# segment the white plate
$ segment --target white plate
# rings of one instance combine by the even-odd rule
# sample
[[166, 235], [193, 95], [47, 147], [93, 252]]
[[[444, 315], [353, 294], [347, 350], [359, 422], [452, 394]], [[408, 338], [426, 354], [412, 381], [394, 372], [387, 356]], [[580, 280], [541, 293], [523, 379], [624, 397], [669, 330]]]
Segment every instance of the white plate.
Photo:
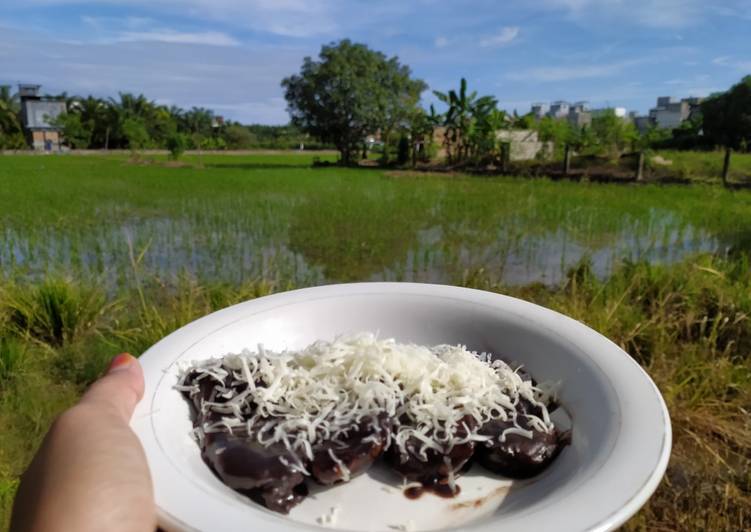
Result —
[[[144, 447], [152, 475], [160, 525], [167, 530], [253, 530], [269, 532], [320, 529], [316, 519], [339, 506], [336, 528], [353, 531], [432, 530], [449, 528], [475, 531], [584, 530], [611, 530], [626, 521], [648, 500], [665, 472], [671, 448], [670, 420], [663, 400], [650, 378], [626, 353], [604, 337], [580, 323], [555, 312], [514, 298], [480, 291], [447, 286], [401, 283], [367, 283], [327, 286], [293, 291], [253, 300], [216, 312], [181, 328], [152, 347], [140, 359], [146, 374], [146, 392], [131, 422]], [[315, 493], [285, 516], [267, 510], [224, 486], [201, 460], [198, 446], [189, 435], [191, 424], [188, 404], [174, 388], [177, 362], [215, 357], [263, 344], [270, 349], [301, 348], [318, 339], [333, 339], [336, 335], [375, 330], [382, 337], [430, 345], [463, 343], [473, 350], [486, 351], [523, 363], [538, 381], [561, 381], [560, 401], [571, 418], [559, 420], [573, 425], [573, 439], [549, 468], [532, 481], [512, 482], [475, 469], [458, 480], [462, 492], [456, 499], [444, 499], [428, 494], [411, 501], [400, 492], [396, 478], [383, 469], [376, 469], [348, 483]]]

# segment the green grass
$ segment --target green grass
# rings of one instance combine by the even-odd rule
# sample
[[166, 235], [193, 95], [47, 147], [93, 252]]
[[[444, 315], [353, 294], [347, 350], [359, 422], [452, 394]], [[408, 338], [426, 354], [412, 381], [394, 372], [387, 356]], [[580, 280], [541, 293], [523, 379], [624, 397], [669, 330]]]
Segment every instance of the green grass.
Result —
[[6, 526], [18, 478], [55, 415], [70, 404], [104, 370], [111, 355], [127, 349], [137, 355], [166, 334], [199, 316], [239, 301], [297, 287], [334, 281], [380, 279], [450, 282], [514, 295], [558, 310], [583, 321], [623, 346], [649, 373], [664, 393], [672, 418], [676, 444], [666, 478], [647, 506], [625, 528], [637, 530], [737, 530], [751, 527], [751, 373], [748, 362], [751, 345], [751, 275], [747, 255], [751, 242], [751, 193], [712, 186], [622, 186], [533, 180], [382, 172], [376, 169], [310, 168], [310, 155], [272, 155], [264, 156], [203, 156], [204, 168], [128, 163], [125, 157], [0, 157], [0, 326], [0, 508], [0, 527]]
[[[678, 177], [691, 179], [698, 182], [718, 183], [721, 179], [724, 157], [724, 151], [701, 152], [666, 150], [655, 153], [665, 159], [671, 161], [671, 165], [654, 167]], [[751, 178], [751, 153], [733, 153], [731, 157], [731, 163], [729, 180], [734, 181], [749, 182]]]

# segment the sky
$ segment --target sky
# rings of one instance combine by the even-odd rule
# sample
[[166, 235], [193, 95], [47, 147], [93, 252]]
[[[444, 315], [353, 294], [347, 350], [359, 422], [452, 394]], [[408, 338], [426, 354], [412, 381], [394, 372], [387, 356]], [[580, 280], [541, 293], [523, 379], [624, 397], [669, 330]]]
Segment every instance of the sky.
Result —
[[430, 89], [423, 94], [424, 105], [436, 101], [431, 91], [454, 89], [465, 76], [471, 90], [495, 96], [503, 108], [525, 113], [532, 103], [557, 100], [588, 101], [591, 107], [620, 106], [645, 114], [659, 96], [702, 96], [727, 88], [751, 72], [751, 0], [470, 0], [99, 0], [0, 0], [0, 84], [39, 83], [45, 92], [113, 97], [120, 91], [141, 93], [161, 104], [208, 107], [227, 118], [245, 123], [281, 124], [289, 122], [280, 80], [298, 71], [304, 57], [317, 55], [322, 45], [345, 38], [364, 43], [410, 66], [414, 76], [426, 81]]

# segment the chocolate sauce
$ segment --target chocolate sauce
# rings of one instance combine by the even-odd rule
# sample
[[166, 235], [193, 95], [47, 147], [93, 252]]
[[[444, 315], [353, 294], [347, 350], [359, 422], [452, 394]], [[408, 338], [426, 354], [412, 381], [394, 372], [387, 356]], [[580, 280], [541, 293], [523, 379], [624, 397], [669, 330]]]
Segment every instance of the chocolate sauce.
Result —
[[[356, 426], [352, 430], [346, 438], [339, 442], [328, 441], [314, 448], [311, 474], [315, 480], [324, 485], [330, 485], [353, 477], [367, 470], [382, 453], [386, 444], [390, 427], [389, 417], [383, 414], [377, 418], [367, 416]], [[346, 471], [333, 459], [332, 454], [345, 465]]]
[[[308, 470], [313, 480], [326, 486], [345, 481], [364, 472], [382, 455], [390, 466], [408, 480], [422, 484], [404, 489], [404, 495], [410, 499], [418, 499], [426, 491], [445, 498], [455, 497], [461, 489], [455, 482], [452, 490], [448, 478], [457, 478], [469, 469], [473, 456], [487, 470], [512, 478], [527, 478], [537, 475], [550, 464], [570, 440], [570, 432], [560, 434], [555, 428], [549, 432], [537, 431], [529, 422], [528, 416], [543, 417], [541, 408], [522, 398], [516, 405], [516, 422], [497, 420], [486, 423], [478, 429], [479, 434], [491, 437], [489, 441], [477, 443], [471, 441], [454, 445], [449, 450], [423, 449], [425, 443], [411, 436], [405, 444], [406, 455], [395, 445], [387, 446], [394, 423], [385, 413], [365, 417], [337, 440], [329, 440], [315, 445], [312, 450], [313, 460], [308, 460], [294, 455], [280, 443], [268, 446], [259, 444], [255, 433], [248, 434], [245, 427], [236, 427], [231, 431], [205, 433], [201, 449], [203, 460], [225, 484], [274, 511], [286, 514], [309, 494], [301, 468]], [[218, 422], [224, 416], [215, 409], [200, 410], [204, 401], [220, 406], [227, 401], [219, 392], [220, 381], [206, 374], [195, 382], [199, 391], [184, 394], [191, 403], [195, 426]], [[479, 426], [472, 416], [465, 416], [454, 430], [454, 438], [462, 439]], [[532, 432], [532, 438], [509, 431], [501, 441], [504, 430], [517, 426]], [[244, 392], [248, 384], [239, 383], [232, 387], [235, 394]], [[413, 421], [403, 416], [398, 422], [407, 426]], [[436, 441], [445, 441], [444, 435], [437, 431]], [[533, 380], [528, 374], [519, 372], [524, 380]], [[265, 385], [261, 382], [255, 382], [257, 388]]]
[[491, 440], [478, 445], [475, 455], [480, 465], [493, 472], [511, 478], [520, 479], [529, 478], [537, 475], [551, 463], [568, 441], [556, 429], [546, 432], [536, 430], [530, 423], [526, 415], [541, 417], [542, 413], [541, 408], [522, 398], [517, 403], [517, 423], [522, 429], [529, 430], [532, 434], [532, 438], [519, 434], [508, 432], [501, 442], [503, 431], [516, 426], [513, 422], [497, 420], [486, 423], [479, 431], [480, 435], [491, 436]]
[[453, 491], [447, 480], [442, 479], [440, 482], [434, 477], [430, 477], [423, 480], [421, 486], [412, 486], [404, 490], [404, 495], [408, 498], [414, 500], [420, 498], [424, 492], [429, 492], [443, 498], [452, 498], [458, 495], [461, 491], [460, 485], [455, 484]]
[[[448, 481], [450, 476], [459, 477], [465, 469], [473, 455], [475, 447], [474, 441], [455, 445], [448, 452], [440, 452], [431, 448], [425, 450], [424, 456], [419, 453], [425, 443], [413, 437], [407, 440], [405, 446], [407, 453], [405, 457], [396, 446], [391, 446], [385, 454], [386, 459], [392, 467], [408, 480], [420, 482], [423, 488], [416, 488], [412, 493], [413, 497], [405, 493], [410, 498], [417, 498], [425, 491], [430, 491], [442, 497], [452, 497], [459, 493], [459, 486], [455, 484], [456, 489], [452, 491]], [[465, 416], [460, 422], [455, 434], [456, 438], [462, 438], [468, 435], [465, 427], [472, 431], [478, 424], [469, 416]], [[402, 423], [410, 421], [402, 418]]]

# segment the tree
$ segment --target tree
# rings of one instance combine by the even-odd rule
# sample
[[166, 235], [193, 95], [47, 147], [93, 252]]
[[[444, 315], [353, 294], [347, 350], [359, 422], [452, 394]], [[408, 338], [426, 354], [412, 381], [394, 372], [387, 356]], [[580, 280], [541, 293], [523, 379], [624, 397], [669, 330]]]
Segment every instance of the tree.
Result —
[[619, 154], [637, 139], [638, 135], [633, 123], [622, 118], [616, 115], [614, 110], [611, 109], [592, 119], [591, 130], [601, 151], [615, 157]]
[[0, 86], [0, 149], [22, 149], [27, 146], [21, 125], [20, 112], [20, 102], [17, 94], [12, 94], [9, 86]]
[[451, 90], [447, 93], [434, 90], [434, 95], [442, 102], [448, 105], [443, 124], [446, 129], [444, 139], [447, 155], [449, 162], [459, 162], [470, 157], [478, 157], [491, 154], [496, 145], [496, 131], [505, 124], [505, 112], [498, 110], [496, 98], [489, 96], [477, 97], [477, 91], [467, 94], [467, 85], [466, 78], [461, 78], [459, 92]]
[[701, 104], [701, 111], [703, 118], [703, 133], [726, 150], [722, 174], [723, 184], [727, 184], [732, 150], [746, 149], [751, 142], [751, 76], [747, 76], [726, 92], [712, 96]]
[[149, 141], [148, 131], [142, 119], [135, 117], [130, 117], [123, 120], [122, 129], [124, 135], [127, 140], [129, 149], [133, 152], [134, 156], [146, 147]]
[[255, 141], [255, 136], [251, 133], [247, 127], [237, 124], [233, 124], [226, 127], [223, 133], [223, 136], [227, 146], [230, 149], [247, 149], [252, 147]]
[[0, 132], [9, 135], [16, 133], [22, 132], [20, 118], [20, 105], [18, 95], [11, 94], [10, 86], [4, 85], [0, 87]]
[[571, 145], [577, 133], [568, 121], [547, 116], [539, 120], [536, 125], [540, 141], [545, 142], [552, 142], [555, 156], [560, 157], [563, 153], [564, 149], [567, 145]]
[[179, 159], [185, 151], [187, 144], [187, 140], [186, 136], [182, 133], [174, 132], [167, 138], [166, 142], [166, 146], [170, 153], [170, 158], [175, 161]]
[[182, 113], [182, 128], [193, 136], [198, 135], [203, 138], [212, 136], [212, 126], [214, 115], [213, 111], [200, 107], [194, 107], [189, 110]]
[[416, 107], [409, 117], [409, 136], [411, 140], [412, 166], [416, 166], [419, 154], [422, 161], [428, 161], [432, 147], [433, 142], [434, 128], [441, 123], [442, 118], [436, 114], [432, 104], [430, 107], [430, 114], [428, 114], [420, 107]]
[[366, 135], [382, 129], [394, 128], [405, 115], [406, 110], [415, 105], [420, 93], [426, 87], [422, 81], [411, 79], [409, 67], [400, 64], [397, 57], [387, 58], [384, 54], [370, 49], [365, 45], [344, 40], [322, 47], [317, 61], [306, 56], [299, 73], [283, 79], [282, 83], [292, 123], [322, 141], [334, 144], [341, 154], [342, 163], [349, 164], [360, 148]]
[[90, 124], [83, 123], [81, 114], [74, 112], [66, 112], [57, 116], [51, 123], [62, 130], [62, 135], [65, 142], [73, 149], [84, 149], [89, 148], [92, 136], [92, 129]]

